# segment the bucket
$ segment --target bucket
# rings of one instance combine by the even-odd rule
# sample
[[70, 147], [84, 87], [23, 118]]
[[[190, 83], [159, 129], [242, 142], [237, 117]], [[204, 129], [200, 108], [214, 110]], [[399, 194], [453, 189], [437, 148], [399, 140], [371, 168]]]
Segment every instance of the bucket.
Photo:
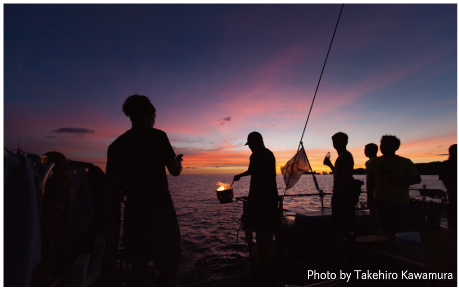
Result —
[[229, 189], [227, 190], [217, 191], [217, 197], [221, 204], [224, 204], [229, 203], [233, 201], [233, 189]]

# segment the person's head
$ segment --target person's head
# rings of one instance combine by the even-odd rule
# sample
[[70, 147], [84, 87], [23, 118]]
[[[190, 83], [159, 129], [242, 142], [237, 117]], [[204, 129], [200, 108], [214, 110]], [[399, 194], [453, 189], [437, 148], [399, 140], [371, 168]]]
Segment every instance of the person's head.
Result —
[[348, 135], [342, 132], [338, 132], [332, 136], [333, 146], [337, 151], [345, 150], [348, 143]]
[[381, 137], [380, 150], [383, 155], [395, 155], [395, 153], [399, 148], [401, 143], [399, 139], [395, 136], [391, 135], [385, 135]]
[[377, 145], [373, 143], [370, 143], [365, 146], [365, 148], [364, 153], [366, 157], [371, 158], [376, 157], [377, 155], [378, 150], [378, 146]]
[[133, 124], [145, 124], [153, 127], [155, 122], [156, 112], [155, 107], [151, 103], [148, 97], [141, 95], [135, 94], [128, 97], [123, 104], [122, 110], [130, 119]]
[[246, 146], [247, 144], [252, 151], [262, 148], [264, 148], [264, 144], [262, 136], [259, 132], [254, 132], [256, 131], [252, 132], [248, 135]]
[[449, 159], [457, 159], [457, 144], [454, 144], [450, 146], [449, 151]]

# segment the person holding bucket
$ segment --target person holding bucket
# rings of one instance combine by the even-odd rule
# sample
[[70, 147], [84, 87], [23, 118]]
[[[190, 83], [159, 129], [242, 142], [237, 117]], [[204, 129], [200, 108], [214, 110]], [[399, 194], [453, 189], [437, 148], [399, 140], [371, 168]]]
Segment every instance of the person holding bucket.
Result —
[[248, 136], [246, 145], [248, 145], [252, 152], [250, 159], [250, 163], [247, 171], [234, 176], [233, 181], [239, 181], [241, 177], [247, 176], [251, 176], [248, 199], [241, 220], [245, 228], [256, 232], [257, 243], [259, 247], [260, 265], [256, 269], [257, 273], [265, 274], [268, 268], [263, 266], [267, 264], [272, 238], [272, 231], [276, 236], [276, 240], [281, 247], [283, 241], [282, 230], [282, 222], [280, 213], [278, 207], [278, 194], [276, 178], [276, 161], [273, 153], [265, 147], [262, 136], [259, 132], [251, 132]]

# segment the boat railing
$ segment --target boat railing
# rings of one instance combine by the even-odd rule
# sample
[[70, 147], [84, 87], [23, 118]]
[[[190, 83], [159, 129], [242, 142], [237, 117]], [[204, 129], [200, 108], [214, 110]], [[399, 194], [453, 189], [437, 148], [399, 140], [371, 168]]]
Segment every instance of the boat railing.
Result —
[[[437, 199], [441, 199], [442, 203], [447, 203], [447, 196], [446, 192], [440, 189], [413, 188], [411, 186], [409, 190], [414, 190], [419, 191], [421, 197], [423, 197], [425, 203], [426, 197]], [[324, 206], [324, 197], [327, 195], [333, 195], [333, 193], [324, 193], [321, 189], [318, 193], [293, 194], [280, 196], [278, 198], [279, 205], [279, 209], [283, 214], [283, 201], [286, 196], [290, 198], [295, 197], [306, 197], [319, 196], [321, 201], [321, 206], [319, 207], [323, 210], [328, 208]], [[357, 199], [356, 204], [356, 211], [368, 209], [366, 202], [360, 202], [360, 207]], [[247, 202], [248, 198], [246, 195], [241, 197], [236, 197], [236, 202], [240, 201], [243, 202]], [[359, 195], [368, 193], [362, 190]]]
[[[278, 196], [279, 209], [283, 212], [283, 201], [285, 197], [304, 197], [319, 196], [321, 201], [321, 209], [324, 210], [325, 208], [323, 200], [326, 195], [333, 195], [333, 193], [325, 193], [322, 191], [318, 192], [320, 193], [312, 193], [300, 194], [296, 194], [288, 195]], [[236, 197], [236, 202], [238, 201], [247, 202], [248, 198], [247, 196], [242, 196], [244, 197]]]

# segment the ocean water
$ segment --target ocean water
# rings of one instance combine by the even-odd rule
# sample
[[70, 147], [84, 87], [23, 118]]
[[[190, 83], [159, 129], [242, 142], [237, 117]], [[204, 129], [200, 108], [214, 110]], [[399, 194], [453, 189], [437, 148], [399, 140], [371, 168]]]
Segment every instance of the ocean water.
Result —
[[[242, 213], [242, 202], [234, 202], [227, 204], [220, 204], [216, 197], [217, 181], [231, 184], [233, 175], [182, 175], [178, 177], [168, 176], [169, 182], [169, 187], [176, 210], [182, 238], [182, 252], [183, 256], [180, 262], [176, 285], [183, 285], [223, 278], [237, 274], [237, 263], [246, 256], [247, 247], [243, 239], [243, 231], [239, 232], [238, 239], [237, 234], [239, 226], [238, 221]], [[284, 215], [288, 216], [309, 211], [320, 210], [320, 199], [317, 195], [309, 197], [286, 197], [284, 201]], [[311, 193], [317, 193], [311, 175], [304, 175], [293, 188], [287, 191], [287, 195]], [[248, 196], [250, 177], [244, 177], [233, 185], [234, 197]], [[422, 176], [422, 183], [411, 187], [420, 189], [424, 183], [428, 188], [446, 190], [442, 183], [437, 176]], [[320, 188], [326, 193], [332, 193], [333, 175], [316, 175]], [[151, 262], [147, 274], [147, 285], [154, 285], [157, 275]], [[279, 196], [284, 194], [285, 186], [282, 175], [277, 175], [277, 181]], [[325, 196], [324, 205], [329, 207], [331, 196]], [[419, 196], [418, 191], [412, 190], [410, 194], [413, 198]], [[365, 175], [356, 175], [354, 178], [365, 181]], [[366, 194], [360, 195], [360, 201], [366, 201]], [[363, 185], [361, 190], [365, 191], [367, 186]], [[441, 226], [446, 226], [444, 219]]]

